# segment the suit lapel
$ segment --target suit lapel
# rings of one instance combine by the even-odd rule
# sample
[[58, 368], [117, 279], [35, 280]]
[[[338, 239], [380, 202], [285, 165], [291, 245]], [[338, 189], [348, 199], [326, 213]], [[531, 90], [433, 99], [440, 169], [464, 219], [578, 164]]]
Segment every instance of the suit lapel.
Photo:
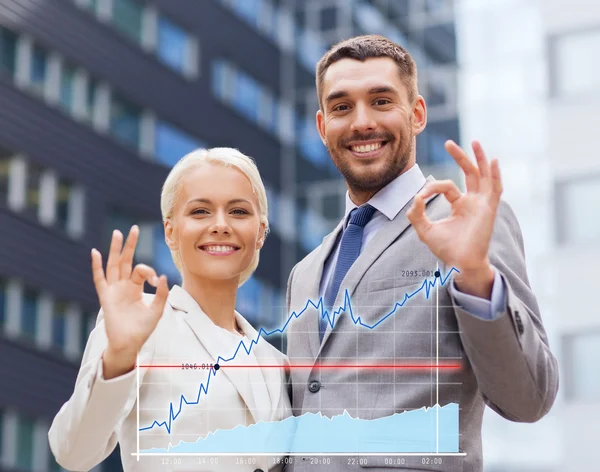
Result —
[[[330, 254], [339, 235], [343, 227], [343, 221], [341, 221], [335, 229], [324, 238], [319, 250], [316, 254], [314, 262], [306, 269], [306, 273], [295, 274], [300, 281], [307, 280], [308, 288], [305, 299], [305, 301], [312, 300], [316, 305], [319, 300], [319, 292], [321, 280], [323, 276], [325, 262]], [[297, 323], [298, 329], [307, 333], [313, 358], [315, 360], [320, 349], [320, 343], [318, 329], [318, 321], [315, 316], [301, 316]], [[321, 314], [321, 310], [316, 310], [319, 317]]]
[[[202, 310], [196, 301], [182, 288], [176, 285], [171, 290], [168, 300], [172, 307], [185, 312], [184, 319], [199, 341], [204, 347], [211, 357], [213, 362], [225, 365], [244, 365], [247, 358], [245, 349], [241, 346], [234, 360], [224, 362], [233, 357], [238, 346], [233, 347], [233, 353], [224, 348], [220, 341], [221, 337], [216, 335], [219, 329]], [[247, 374], [243, 368], [222, 368], [215, 375], [222, 375], [226, 376], [235, 387], [246, 404], [255, 421], [258, 421], [256, 404]]]
[[[373, 237], [369, 244], [350, 268], [340, 286], [334, 305], [334, 312], [343, 306], [346, 289], [350, 297], [352, 296], [356, 287], [369, 268], [382, 253], [411, 225], [406, 215], [407, 211], [411, 208], [414, 199], [411, 199], [396, 216], [393, 221], [388, 221]], [[326, 330], [323, 340], [319, 347], [317, 358], [321, 349], [325, 344], [332, 331], [337, 324], [341, 316], [350, 316], [349, 311], [336, 313], [333, 328], [329, 324]], [[426, 200], [426, 205], [438, 196], [434, 195]], [[434, 180], [430, 176], [427, 181]]]

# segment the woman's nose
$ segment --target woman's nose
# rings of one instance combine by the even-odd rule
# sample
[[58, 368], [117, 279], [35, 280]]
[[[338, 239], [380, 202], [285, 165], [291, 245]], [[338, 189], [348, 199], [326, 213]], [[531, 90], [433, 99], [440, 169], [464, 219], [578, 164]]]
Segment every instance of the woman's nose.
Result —
[[215, 233], [223, 233], [227, 234], [231, 233], [231, 228], [229, 224], [225, 215], [221, 212], [217, 212], [214, 217], [214, 221], [210, 228], [210, 232], [214, 234]]

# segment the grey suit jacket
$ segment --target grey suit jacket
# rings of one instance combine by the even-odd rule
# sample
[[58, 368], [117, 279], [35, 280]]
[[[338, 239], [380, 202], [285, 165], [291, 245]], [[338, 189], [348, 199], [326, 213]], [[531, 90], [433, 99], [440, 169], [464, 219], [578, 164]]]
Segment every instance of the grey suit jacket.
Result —
[[[343, 471], [360, 469], [461, 472], [481, 471], [483, 467], [481, 432], [483, 413], [486, 404], [510, 421], [533, 422], [545, 415], [553, 404], [558, 388], [558, 365], [550, 351], [536, 300], [527, 278], [522, 237], [518, 223], [508, 204], [500, 202], [488, 256], [506, 286], [507, 303], [503, 315], [492, 321], [482, 320], [462, 310], [453, 300], [450, 279], [439, 288], [438, 303], [439, 343], [436, 349], [436, 293], [427, 300], [423, 290], [373, 330], [355, 324], [347, 312], [337, 315], [333, 329], [327, 328], [322, 345], [318, 336], [317, 310], [311, 307], [288, 327], [288, 354], [291, 364], [363, 363], [374, 364], [386, 363], [435, 362], [437, 348], [440, 362], [459, 362], [463, 367], [458, 370], [439, 370], [439, 404], [459, 403], [460, 451], [467, 454], [463, 457], [442, 457], [441, 462], [432, 458], [406, 457], [402, 466], [386, 457], [360, 456], [347, 457], [334, 456], [328, 461], [307, 457], [296, 457], [286, 470], [300, 471], [311, 470]], [[434, 370], [362, 369], [313, 369], [292, 369], [293, 396], [292, 407], [295, 415], [319, 411], [328, 416], [340, 414], [346, 409], [354, 418], [373, 419], [436, 404], [436, 376]], [[417, 290], [428, 274], [433, 272], [438, 264], [442, 277], [450, 271], [420, 240], [406, 217], [411, 200], [396, 217], [379, 230], [347, 273], [337, 297], [335, 308], [343, 305], [345, 288], [349, 292], [354, 313], [365, 324], [374, 325], [409, 294]], [[342, 228], [342, 223], [324, 239], [322, 244], [295, 266], [290, 275], [287, 290], [287, 313], [300, 312], [309, 300], [317, 301], [323, 266]], [[427, 201], [426, 212], [430, 220], [438, 220], [450, 215], [450, 205], [443, 196], [434, 196]]]

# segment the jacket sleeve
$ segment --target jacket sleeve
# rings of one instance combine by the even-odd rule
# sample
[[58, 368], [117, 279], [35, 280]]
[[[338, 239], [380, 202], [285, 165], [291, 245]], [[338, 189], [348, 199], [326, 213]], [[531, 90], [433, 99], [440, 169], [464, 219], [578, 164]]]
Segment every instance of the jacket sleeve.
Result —
[[499, 316], [491, 320], [485, 320], [468, 313], [457, 304], [453, 287], [449, 288], [458, 322], [463, 345], [478, 382], [479, 387], [489, 406], [507, 419], [520, 422], [534, 422], [543, 417], [553, 405], [558, 389], [558, 364], [550, 350], [537, 301], [530, 286], [526, 271], [524, 248], [521, 232], [516, 217], [506, 202], [500, 202], [489, 253], [490, 261], [501, 277], [505, 290], [504, 310]]
[[[104, 380], [102, 372], [102, 356], [107, 344], [106, 333], [102, 310], [100, 310], [96, 326], [88, 339], [73, 393], [54, 418], [48, 434], [50, 447], [58, 463], [65, 469], [77, 471], [89, 470], [97, 465], [110, 455], [115, 448], [118, 441], [117, 433], [122, 423], [134, 407], [137, 399], [137, 369], [113, 379]], [[152, 358], [154, 336], [151, 336], [140, 352], [138, 359], [141, 364], [149, 364]], [[144, 375], [147, 369], [140, 369], [140, 382]]]

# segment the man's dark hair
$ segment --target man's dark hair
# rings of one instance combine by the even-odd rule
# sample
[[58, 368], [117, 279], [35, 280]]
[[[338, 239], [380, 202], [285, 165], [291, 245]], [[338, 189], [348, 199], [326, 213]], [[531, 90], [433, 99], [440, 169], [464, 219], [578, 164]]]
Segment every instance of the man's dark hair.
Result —
[[398, 67], [401, 79], [408, 92], [408, 97], [411, 102], [417, 97], [417, 70], [416, 65], [412, 57], [403, 47], [380, 35], [364, 35], [347, 39], [332, 46], [317, 63], [316, 70], [316, 88], [319, 105], [323, 110], [323, 104], [321, 95], [323, 82], [326, 71], [332, 64], [346, 58], [364, 61], [370, 58], [388, 57], [394, 60]]

